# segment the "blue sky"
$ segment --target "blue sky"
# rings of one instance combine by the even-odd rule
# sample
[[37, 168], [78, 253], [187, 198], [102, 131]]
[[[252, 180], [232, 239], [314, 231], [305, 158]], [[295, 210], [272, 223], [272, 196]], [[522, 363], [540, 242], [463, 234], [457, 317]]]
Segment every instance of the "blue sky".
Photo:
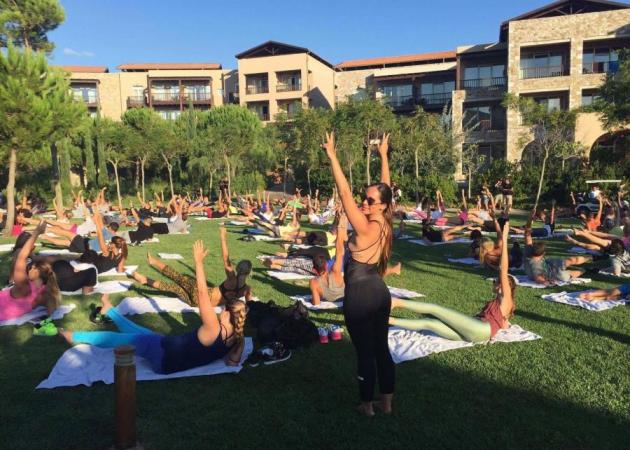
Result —
[[234, 1], [194, 0], [170, 1], [158, 0], [60, 0], [66, 11], [66, 22], [48, 36], [57, 45], [51, 59], [55, 65], [106, 65], [113, 71], [118, 64], [133, 62], [219, 62], [226, 68], [236, 68], [234, 55], [270, 39], [306, 47], [334, 64], [350, 59], [397, 55], [454, 49], [458, 45], [492, 42], [498, 40], [499, 26], [502, 21], [549, 3], [550, 0], [511, 1], [507, 0], [444, 0], [438, 1], [414, 0], [317, 0], [278, 1], [274, 0], [238, 0]]

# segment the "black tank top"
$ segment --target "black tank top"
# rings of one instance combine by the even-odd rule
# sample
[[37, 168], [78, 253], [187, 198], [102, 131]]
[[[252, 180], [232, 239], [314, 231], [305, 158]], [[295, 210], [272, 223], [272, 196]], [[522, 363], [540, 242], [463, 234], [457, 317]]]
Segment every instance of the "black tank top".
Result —
[[356, 261], [354, 258], [350, 257], [347, 261], [344, 270], [344, 280], [346, 285], [358, 282], [375, 276], [381, 278], [378, 269], [378, 264], [376, 263], [369, 264]]

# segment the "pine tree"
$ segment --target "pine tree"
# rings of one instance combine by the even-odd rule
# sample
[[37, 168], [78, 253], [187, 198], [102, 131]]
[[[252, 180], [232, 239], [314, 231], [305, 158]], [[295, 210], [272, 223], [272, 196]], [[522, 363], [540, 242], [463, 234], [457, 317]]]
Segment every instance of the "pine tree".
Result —
[[65, 19], [64, 11], [58, 0], [0, 0], [0, 47], [6, 47], [10, 44], [28, 49], [50, 53], [54, 48], [54, 44], [48, 40], [47, 33], [57, 28]]

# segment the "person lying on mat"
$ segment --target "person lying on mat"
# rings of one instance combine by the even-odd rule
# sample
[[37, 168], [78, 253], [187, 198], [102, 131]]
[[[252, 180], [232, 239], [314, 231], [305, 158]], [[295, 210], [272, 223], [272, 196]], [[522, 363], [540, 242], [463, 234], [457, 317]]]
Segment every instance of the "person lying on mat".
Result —
[[244, 327], [246, 315], [246, 304], [238, 300], [227, 302], [225, 310], [217, 315], [211, 302], [206, 283], [203, 261], [207, 254], [202, 241], [196, 241], [193, 247], [197, 287], [199, 291], [199, 313], [203, 324], [197, 329], [182, 335], [163, 335], [140, 326], [123, 316], [110, 303], [108, 295], [103, 295], [101, 313], [112, 320], [121, 332], [99, 331], [74, 331], [60, 330], [60, 335], [71, 345], [83, 343], [105, 348], [113, 348], [123, 345], [133, 345], [137, 355], [148, 360], [156, 373], [168, 374], [206, 365], [223, 358], [227, 366], [239, 366], [244, 346]]
[[389, 324], [416, 331], [427, 330], [435, 333], [444, 338], [458, 341], [479, 342], [489, 341], [500, 329], [506, 329], [510, 327], [509, 319], [513, 316], [515, 309], [515, 281], [508, 273], [509, 265], [507, 247], [507, 240], [509, 232], [509, 221], [503, 227], [503, 242], [499, 278], [494, 282], [493, 287], [495, 298], [487, 303], [477, 316], [471, 317], [449, 308], [440, 305], [399, 299], [392, 300], [392, 308], [403, 308], [430, 316], [422, 319], [403, 319], [390, 316]]
[[317, 273], [317, 277], [310, 280], [309, 284], [311, 292], [313, 305], [319, 305], [323, 299], [325, 301], [333, 302], [343, 299], [344, 295], [345, 285], [343, 274], [344, 250], [347, 239], [347, 217], [344, 214], [340, 215], [337, 227], [335, 247], [335, 259], [329, 271], [328, 268], [328, 262], [323, 255], [318, 255], [313, 258], [313, 269]]
[[567, 282], [574, 278], [579, 278], [585, 271], [581, 269], [569, 269], [569, 267], [584, 264], [592, 261], [593, 258], [589, 255], [585, 256], [577, 256], [566, 258], [546, 258], [545, 243], [540, 241], [534, 243], [531, 234], [530, 221], [525, 230], [525, 252], [524, 270], [529, 279], [537, 283], [545, 285], [550, 285], [559, 282]]
[[451, 227], [443, 230], [439, 230], [432, 227], [429, 222], [425, 220], [422, 226], [422, 239], [428, 244], [438, 243], [443, 242], [447, 242], [456, 239], [463, 237], [459, 233], [464, 230], [469, 229], [467, 225]]
[[[524, 235], [527, 228], [531, 228], [531, 236], [535, 238], [544, 238], [553, 237], [555, 229], [556, 209], [556, 202], [554, 198], [552, 201], [552, 208], [549, 216], [545, 210], [540, 211], [537, 215], [535, 209], [531, 210], [530, 216], [526, 225], [524, 228], [512, 227], [510, 231], [513, 234]], [[532, 228], [532, 222], [536, 216], [544, 223], [543, 227]]]
[[623, 225], [623, 236], [621, 237], [612, 234], [595, 231], [580, 230], [576, 229], [574, 231], [576, 238], [582, 238], [588, 242], [581, 241], [570, 236], [565, 237], [566, 241], [576, 246], [590, 250], [605, 253], [607, 252], [613, 240], [620, 239], [625, 248], [630, 249], [630, 222]]
[[45, 262], [33, 262], [29, 263], [28, 259], [34, 247], [37, 237], [46, 231], [46, 223], [41, 221], [16, 256], [15, 262], [11, 276], [13, 283], [12, 287], [0, 291], [0, 321], [13, 319], [29, 312], [39, 306], [46, 306], [48, 315], [53, 313], [60, 304], [60, 293], [55, 274], [52, 269], [50, 264]]
[[[235, 269], [231, 264], [227, 246], [225, 229], [221, 228], [220, 234], [224, 267], [227, 278], [219, 287], [213, 287], [210, 294], [211, 303], [215, 306], [244, 297], [247, 302], [252, 299], [252, 289], [246, 282], [252, 267], [250, 260], [239, 261]], [[169, 278], [171, 282], [150, 279], [137, 271], [129, 276], [142, 285], [147, 285], [164, 292], [172, 293], [185, 302], [192, 306], [199, 306], [199, 293], [195, 279], [191, 276], [180, 273], [147, 252], [147, 260], [150, 266]]]
[[603, 289], [593, 290], [581, 293], [578, 297], [582, 300], [589, 301], [612, 301], [630, 298], [630, 284], [624, 284], [614, 288], [608, 289]]

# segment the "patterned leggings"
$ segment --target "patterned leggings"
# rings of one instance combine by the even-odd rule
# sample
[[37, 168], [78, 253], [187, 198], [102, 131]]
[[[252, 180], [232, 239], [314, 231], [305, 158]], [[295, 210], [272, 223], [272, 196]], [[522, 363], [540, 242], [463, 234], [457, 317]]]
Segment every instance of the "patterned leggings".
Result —
[[196, 278], [178, 272], [166, 264], [161, 273], [172, 280], [172, 283], [160, 281], [160, 290], [174, 294], [185, 302], [192, 306], [198, 306], [199, 302], [199, 297], [196, 282]]

